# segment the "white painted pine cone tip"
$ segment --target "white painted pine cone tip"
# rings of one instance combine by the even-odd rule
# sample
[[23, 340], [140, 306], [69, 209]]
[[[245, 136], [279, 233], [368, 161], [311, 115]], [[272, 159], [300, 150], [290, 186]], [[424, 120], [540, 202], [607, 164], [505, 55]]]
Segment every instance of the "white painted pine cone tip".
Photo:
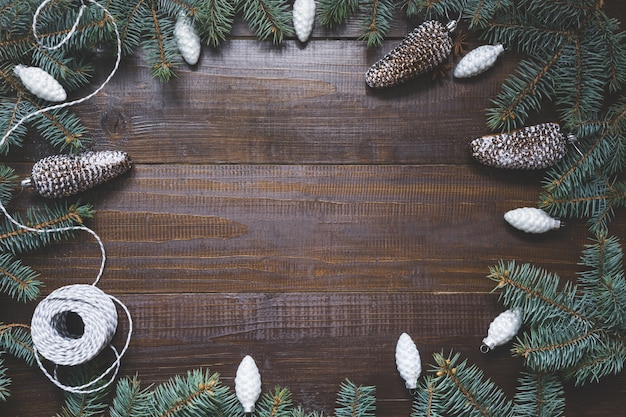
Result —
[[507, 211], [504, 215], [504, 219], [513, 227], [524, 232], [536, 234], [544, 233], [562, 227], [562, 222], [558, 219], [551, 217], [544, 211], [540, 209], [532, 207], [523, 207]]
[[254, 410], [256, 401], [257, 401], [261, 393], [261, 376], [254, 360], [251, 356], [247, 355], [242, 360], [237, 370], [235, 380], [235, 387], [236, 395], [243, 408], [245, 413], [252, 413]]
[[315, 16], [316, 4], [314, 0], [295, 0], [293, 7], [293, 23], [295, 31], [299, 41], [306, 42], [309, 38], [314, 24]]
[[455, 68], [454, 73], [454, 77], [459, 78], [467, 78], [475, 76], [486, 71], [494, 65], [497, 59], [504, 51], [504, 47], [500, 44], [494, 45], [486, 45], [480, 46], [472, 50], [464, 57], [460, 61]]
[[419, 352], [411, 337], [406, 333], [402, 333], [397, 342], [395, 356], [397, 369], [404, 381], [407, 389], [412, 390], [417, 389], [417, 382], [422, 370]]
[[504, 345], [514, 338], [522, 324], [522, 312], [518, 309], [509, 309], [499, 314], [490, 324], [487, 337], [483, 339], [482, 344], [480, 348], [481, 352], [486, 353], [498, 346]]
[[201, 49], [201, 42], [190, 18], [183, 13], [178, 16], [174, 31], [175, 40], [176, 39], [179, 51], [184, 60], [190, 65], [194, 65], [198, 62]]
[[36, 96], [42, 99], [53, 102], [61, 102], [67, 100], [67, 93], [59, 82], [46, 71], [37, 67], [30, 67], [22, 65], [16, 65], [13, 72], [19, 77], [26, 89]]

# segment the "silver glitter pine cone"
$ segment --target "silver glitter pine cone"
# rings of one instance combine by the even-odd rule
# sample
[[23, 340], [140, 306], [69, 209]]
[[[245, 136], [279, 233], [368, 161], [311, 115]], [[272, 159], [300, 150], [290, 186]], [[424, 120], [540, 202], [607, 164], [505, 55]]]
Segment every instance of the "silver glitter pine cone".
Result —
[[366, 74], [366, 82], [369, 87], [376, 88], [382, 88], [394, 86], [405, 82], [434, 69], [447, 59], [451, 52], [453, 43], [450, 34], [456, 27], [456, 21], [451, 21], [445, 26], [439, 21], [431, 20], [424, 22], [405, 37], [402, 42], [369, 68]]
[[94, 152], [90, 151], [75, 155], [53, 155], [40, 160], [33, 166], [30, 178], [22, 180], [22, 187], [32, 187], [42, 196], [48, 198], [61, 198], [76, 194], [108, 181], [128, 171], [132, 165], [131, 159], [125, 152], [117, 151], [100, 151]]
[[515, 169], [543, 169], [554, 165], [564, 157], [567, 151], [567, 145], [574, 140], [573, 136], [563, 134], [558, 123], [544, 123], [513, 131], [499, 134], [482, 136], [471, 141], [472, 154], [480, 162], [486, 165], [500, 168]]

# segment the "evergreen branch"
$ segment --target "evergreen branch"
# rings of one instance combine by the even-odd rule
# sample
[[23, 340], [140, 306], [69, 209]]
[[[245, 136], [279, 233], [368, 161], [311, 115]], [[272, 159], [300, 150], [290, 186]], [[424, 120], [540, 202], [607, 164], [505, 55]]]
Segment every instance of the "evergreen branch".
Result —
[[[109, 394], [109, 389], [103, 387], [106, 382], [105, 380], [100, 380], [95, 384], [94, 388], [103, 388], [92, 393], [84, 394], [80, 394], [69, 392], [65, 392], [65, 404], [60, 413], [54, 417], [101, 417], [106, 409], [106, 400]], [[95, 368], [87, 365], [86, 367], [74, 368], [70, 375], [71, 385], [80, 386], [93, 381], [96, 373]]]
[[141, 384], [136, 375], [134, 378], [122, 378], [117, 382], [115, 395], [112, 400], [109, 412], [111, 417], [120, 417], [147, 416], [150, 408], [150, 397], [149, 388], [142, 389]]
[[0, 291], [9, 295], [10, 297], [19, 301], [31, 301], [37, 298], [40, 292], [39, 290], [43, 283], [37, 279], [40, 275], [27, 265], [22, 264], [21, 260], [15, 258], [9, 253], [4, 253], [0, 255]]
[[563, 52], [561, 47], [555, 53], [541, 61], [530, 59], [522, 61], [519, 65], [516, 76], [511, 76], [502, 86], [502, 90], [492, 102], [497, 107], [487, 109], [487, 124], [493, 130], [509, 131], [523, 125], [531, 110], [538, 110], [541, 106], [541, 99], [554, 97], [555, 92], [552, 80], [556, 73], [556, 65]]
[[0, 200], [3, 205], [7, 205], [12, 197], [12, 193], [19, 181], [19, 177], [12, 168], [4, 165], [0, 165]]
[[157, 8], [156, 4], [152, 3], [150, 6], [150, 22], [148, 31], [151, 36], [147, 40], [144, 47], [146, 55], [146, 59], [151, 65], [151, 74], [160, 80], [167, 81], [175, 75], [174, 69], [177, 65], [174, 60], [178, 53], [178, 48], [173, 37], [173, 33], [175, 22], [169, 17], [164, 15]]
[[[93, 211], [90, 205], [72, 205], [68, 207], [66, 204], [59, 203], [51, 208], [46, 206], [43, 210], [37, 210], [29, 209], [27, 213], [27, 220], [25, 223], [19, 214], [12, 215], [19, 223], [24, 224], [34, 229], [41, 230], [53, 228], [62, 228], [75, 226], [83, 224], [84, 220], [93, 216]], [[14, 254], [35, 250], [47, 245], [53, 242], [60, 241], [73, 236], [73, 231], [34, 232], [21, 228], [6, 219], [3, 226], [0, 229], [0, 249]]]
[[219, 399], [224, 396], [228, 388], [221, 385], [217, 374], [211, 374], [207, 371], [200, 369], [192, 371], [189, 371], [186, 378], [178, 376], [172, 378], [167, 382], [156, 387], [152, 393], [150, 401], [151, 408], [149, 415], [153, 417], [166, 417], [175, 415], [179, 416], [192, 416], [208, 414], [213, 415], [219, 408]]
[[468, 366], [466, 360], [459, 364], [459, 354], [446, 357], [439, 353], [433, 353], [436, 364], [433, 370], [436, 376], [437, 389], [442, 397], [442, 402], [448, 403], [448, 414], [461, 415], [469, 417], [512, 417], [512, 404], [501, 390], [491, 380], [485, 380], [482, 371], [474, 365]]
[[577, 310], [578, 301], [577, 287], [567, 281], [559, 291], [559, 277], [527, 263], [517, 267], [513, 261], [505, 264], [502, 260], [496, 267], [490, 267], [488, 278], [498, 282], [494, 290], [501, 289], [500, 297], [508, 308], [519, 308], [523, 314], [523, 322], [530, 326], [543, 326], [553, 320], [578, 323], [578, 327], [589, 329], [595, 324]]
[[604, 337], [599, 330], [595, 328], [585, 331], [581, 327], [579, 323], [562, 320], [558, 320], [548, 325], [531, 327], [529, 331], [523, 334], [514, 345], [513, 350], [514, 356], [522, 356], [525, 360], [525, 365], [536, 371], [559, 371], [573, 366], [582, 359], [585, 353], [602, 343], [601, 339]]
[[[6, 374], [7, 369], [4, 365], [4, 359], [0, 357], [0, 401], [6, 401], [10, 395], [9, 387], [11, 383], [11, 379]], [[2, 353], [0, 351], [0, 356]]]
[[401, 3], [401, 8], [406, 10], [407, 17], [415, 16], [424, 13], [426, 18], [430, 19], [436, 16], [444, 16], [446, 15], [451, 17], [462, 10], [463, 6], [464, 0], [403, 0]]
[[340, 390], [337, 395], [337, 403], [338, 407], [334, 408], [336, 417], [373, 417], [375, 414], [375, 386], [357, 386], [351, 381], [347, 379], [340, 385]]
[[369, 1], [365, 1], [363, 5], [366, 10], [366, 16], [363, 21], [361, 27], [362, 33], [358, 39], [366, 41], [368, 47], [379, 46], [382, 42], [387, 34], [391, 26], [391, 21], [393, 17], [394, 4], [392, 0], [371, 0]]
[[260, 417], [286, 417], [290, 415], [290, 411], [292, 407], [292, 399], [291, 394], [287, 388], [275, 387], [274, 392], [265, 393], [259, 402], [257, 412]]
[[244, 19], [260, 40], [266, 40], [271, 36], [274, 44], [278, 44], [282, 42], [284, 37], [293, 35], [292, 20], [292, 14], [287, 3], [279, 0], [240, 0], [239, 7], [243, 14]]
[[194, 17], [198, 23], [199, 29], [199, 35], [203, 42], [209, 45], [216, 47], [222, 42], [226, 40], [226, 37], [231, 31], [236, 11], [233, 0], [206, 0], [201, 2]]
[[595, 346], [574, 366], [565, 371], [565, 378], [574, 381], [575, 385], [580, 386], [587, 382], [597, 382], [603, 377], [612, 374], [616, 374], [622, 371], [626, 360], [626, 345], [623, 338], [612, 338], [604, 343], [599, 344]]
[[35, 361], [30, 331], [30, 327], [28, 325], [16, 323], [6, 324], [0, 322], [0, 351], [5, 351], [14, 356], [25, 361], [27, 364], [32, 365]]
[[565, 405], [564, 388], [557, 374], [551, 373], [523, 372], [518, 381], [518, 386], [514, 401], [513, 412], [516, 417], [551, 417], [563, 415]]
[[433, 379], [433, 375], [427, 375], [418, 381], [418, 386], [415, 392], [415, 398], [412, 404], [412, 408], [411, 417], [441, 417], [445, 415], [447, 408], [442, 396]]
[[341, 24], [344, 23], [351, 14], [355, 13], [358, 8], [359, 2], [358, 0], [319, 0], [317, 7], [317, 16], [321, 24], [327, 27], [332, 28]]
[[492, 1], [486, 0], [467, 0], [463, 13], [464, 17], [469, 20], [469, 29], [480, 28], [486, 28], [493, 19], [496, 13], [510, 11], [513, 6], [513, 2], [509, 0]]

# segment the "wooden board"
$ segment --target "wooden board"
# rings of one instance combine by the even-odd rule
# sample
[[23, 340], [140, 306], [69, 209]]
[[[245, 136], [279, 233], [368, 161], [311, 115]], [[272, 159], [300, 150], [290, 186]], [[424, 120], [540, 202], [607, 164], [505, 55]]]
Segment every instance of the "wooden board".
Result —
[[[103, 239], [109, 260], [99, 287], [127, 303], [136, 329], [121, 374], [138, 375], [146, 384], [162, 382], [172, 376], [202, 366], [219, 373], [231, 387], [241, 357], [250, 353], [259, 365], [266, 391], [277, 385], [290, 387], [296, 403], [331, 414], [339, 384], [347, 377], [359, 385], [377, 385], [377, 416], [409, 416], [412, 401], [394, 367], [395, 342], [402, 332], [409, 332], [418, 344], [426, 370], [434, 352], [457, 351], [482, 369], [512, 397], [522, 364], [504, 348], [484, 356], [477, 350], [491, 320], [503, 309], [486, 274], [500, 259], [532, 263], [568, 279], [574, 279], [581, 250], [589, 237], [585, 224], [576, 220], [548, 235], [528, 236], [508, 226], [501, 217], [506, 210], [535, 205], [541, 188], [542, 172], [503, 172], [478, 165], [467, 150], [470, 139], [487, 133], [484, 111], [520, 58], [507, 53], [490, 72], [469, 81], [420, 79], [399, 89], [376, 92], [366, 88], [363, 77], [367, 67], [398, 42], [408, 24], [397, 24], [382, 48], [368, 49], [356, 39], [353, 25], [336, 32], [321, 29], [306, 46], [289, 39], [280, 48], [257, 41], [239, 24], [234, 37], [217, 49], [205, 48], [197, 68], [181, 67], [180, 77], [166, 84], [152, 79], [140, 54], [125, 59], [119, 73], [101, 94], [76, 108], [95, 140], [94, 148], [127, 150], [136, 164], [128, 175], [81, 195], [81, 200], [93, 204], [98, 214], [88, 223]], [[44, 295], [64, 284], [92, 282], [97, 270], [100, 252], [90, 235], [78, 235], [69, 241], [22, 257], [45, 279]], [[12, 396], [0, 409], [2, 416], [49, 416], [59, 412], [64, 396], [35, 369], [8, 358], [9, 375], [13, 378]], [[599, 384], [567, 389], [567, 416], [622, 415], [626, 378], [622, 373]], [[33, 139], [8, 159], [25, 176], [34, 161], [52, 152], [48, 146]], [[35, 304], [22, 305], [2, 296], [0, 314], [4, 321], [29, 322]], [[10, 206], [16, 210], [43, 204], [44, 200], [24, 190]], [[624, 239], [626, 220], [620, 210], [610, 230]], [[549, 106], [534, 121], [553, 120], [554, 114]], [[626, 7], [613, 7], [616, 17], [626, 21]], [[117, 344], [128, 326], [122, 321]]]

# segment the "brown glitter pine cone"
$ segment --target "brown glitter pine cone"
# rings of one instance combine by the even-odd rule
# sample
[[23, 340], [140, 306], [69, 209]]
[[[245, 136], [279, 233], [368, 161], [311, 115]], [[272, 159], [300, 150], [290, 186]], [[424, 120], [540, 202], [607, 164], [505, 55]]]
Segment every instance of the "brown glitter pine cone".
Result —
[[403, 83], [429, 71], [440, 65], [451, 53], [453, 43], [450, 33], [456, 28], [456, 22], [451, 20], [446, 27], [438, 21], [432, 20], [422, 23], [404, 38], [402, 42], [369, 68], [366, 74], [366, 82], [369, 87], [376, 88], [391, 87]]
[[131, 168], [132, 162], [128, 155], [124, 152], [118, 151], [100, 151], [96, 152], [86, 152], [76, 155], [55, 155], [44, 158], [35, 163], [32, 169], [31, 177], [22, 181], [22, 187], [32, 187], [42, 196], [48, 198], [59, 198], [73, 195], [110, 180], [126, 172]]

